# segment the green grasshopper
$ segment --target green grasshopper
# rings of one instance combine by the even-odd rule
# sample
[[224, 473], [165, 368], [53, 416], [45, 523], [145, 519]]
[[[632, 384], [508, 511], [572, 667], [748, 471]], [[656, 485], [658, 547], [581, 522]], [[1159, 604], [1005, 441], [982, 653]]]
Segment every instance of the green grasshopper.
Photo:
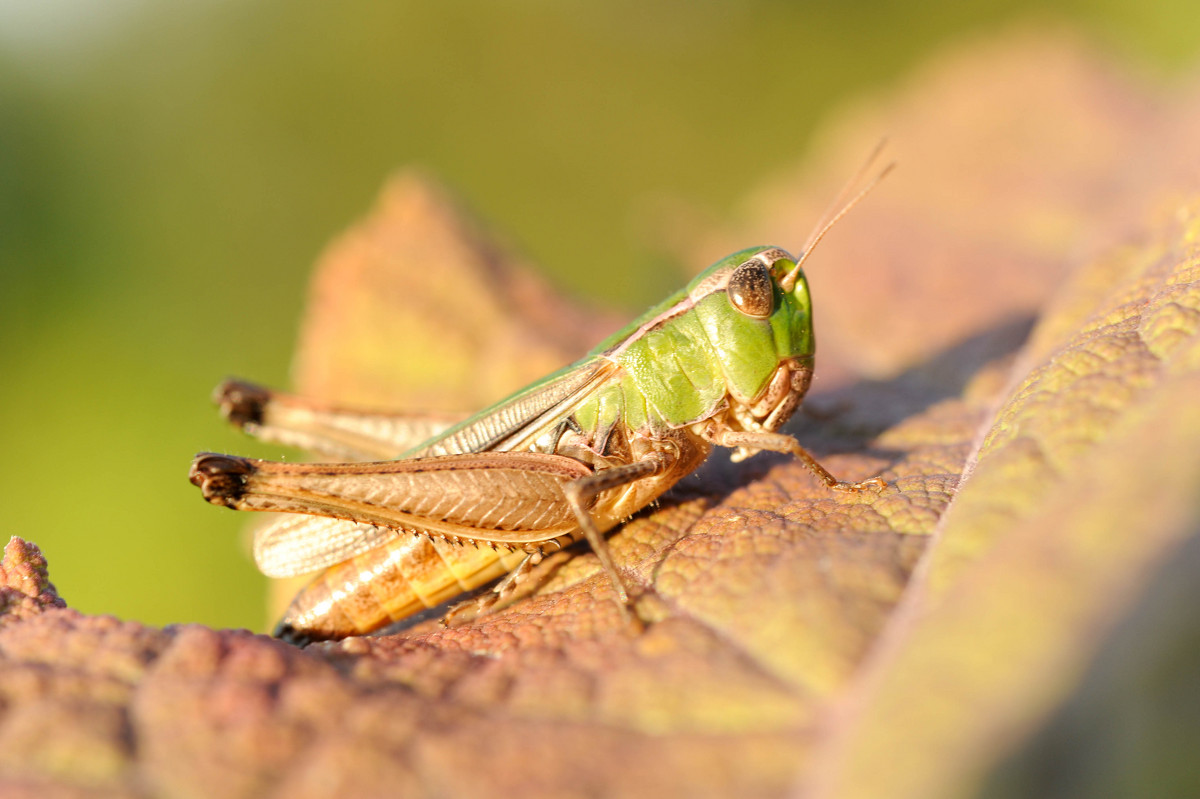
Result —
[[501, 603], [544, 556], [584, 537], [598, 557], [623, 609], [629, 606], [629, 591], [603, 535], [647, 505], [696, 468], [715, 447], [732, 448], [735, 461], [765, 450], [794, 455], [831, 490], [883, 490], [881, 477], [861, 482], [839, 482], [792, 437], [777, 431], [798, 407], [810, 384], [814, 354], [811, 300], [802, 264], [826, 232], [888, 172], [889, 165], [815, 229], [798, 258], [777, 247], [755, 247], [730, 254], [575, 362], [463, 421], [335, 408], [239, 382], [223, 383], [216, 396], [225, 416], [255, 436], [333, 455], [340, 464], [281, 463], [209, 453], [196, 456], [189, 476], [210, 503], [241, 510], [286, 512], [290, 514], [258, 531], [253, 554], [262, 572], [275, 578], [322, 572], [295, 598], [276, 629], [277, 636], [297, 643], [366, 634], [508, 574], [481, 608]]

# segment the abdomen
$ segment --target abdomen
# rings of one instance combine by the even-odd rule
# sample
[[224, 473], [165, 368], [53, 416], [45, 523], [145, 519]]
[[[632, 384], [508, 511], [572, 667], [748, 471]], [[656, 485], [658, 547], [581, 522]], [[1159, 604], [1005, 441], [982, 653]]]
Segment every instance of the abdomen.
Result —
[[479, 587], [511, 571], [527, 555], [524, 551], [453, 544], [423, 536], [400, 535], [381, 546], [329, 568], [296, 596], [281, 620], [275, 633], [279, 637], [299, 643], [308, 640], [322, 640], [366, 634]]

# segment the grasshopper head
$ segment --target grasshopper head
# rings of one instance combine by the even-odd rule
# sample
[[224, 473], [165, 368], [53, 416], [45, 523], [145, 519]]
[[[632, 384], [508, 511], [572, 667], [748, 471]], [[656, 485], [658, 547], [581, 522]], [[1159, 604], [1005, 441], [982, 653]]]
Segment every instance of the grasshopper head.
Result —
[[697, 312], [725, 380], [726, 397], [731, 415], [746, 430], [775, 430], [790, 416], [807, 390], [812, 371], [814, 347], [810, 297], [801, 265], [828, 231], [895, 166], [888, 164], [852, 194], [883, 148], [881, 141], [859, 172], [836, 199], [833, 207], [810, 235], [798, 259], [776, 247], [760, 247], [739, 251], [716, 263], [690, 283], [686, 291]]
[[[807, 282], [794, 257], [782, 249], [771, 247], [757, 247], [737, 252], [716, 263], [690, 283], [686, 290], [694, 303], [723, 374], [731, 406], [735, 410], [762, 405], [767, 393], [777, 393], [779, 386], [771, 387], [782, 365], [786, 365], [791, 374], [789, 393], [803, 393], [811, 373], [814, 348], [810, 297]], [[786, 416], [774, 421], [781, 424]]]

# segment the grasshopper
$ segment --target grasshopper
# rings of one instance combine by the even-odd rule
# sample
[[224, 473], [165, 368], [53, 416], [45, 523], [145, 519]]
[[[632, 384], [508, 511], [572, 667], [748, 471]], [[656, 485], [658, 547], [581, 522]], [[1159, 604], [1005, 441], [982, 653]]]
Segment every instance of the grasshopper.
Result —
[[595, 552], [623, 609], [629, 607], [629, 587], [609, 552], [604, 533], [645, 507], [698, 466], [715, 447], [732, 448], [735, 461], [765, 450], [793, 455], [830, 489], [855, 492], [885, 488], [882, 478], [843, 483], [830, 474], [792, 437], [778, 431], [801, 403], [812, 378], [814, 347], [811, 300], [802, 264], [826, 232], [891, 169], [891, 164], [817, 226], [797, 258], [778, 247], [754, 247], [728, 255], [575, 362], [464, 420], [342, 409], [230, 380], [218, 388], [216, 399], [226, 417], [254, 436], [325, 453], [341, 463], [283, 463], [210, 453], [196, 455], [189, 477], [209, 502], [243, 511], [285, 511], [287, 515], [257, 531], [253, 555], [262, 572], [275, 578], [321, 572], [293, 601], [273, 634], [296, 643], [370, 633], [506, 575], [480, 609], [499, 604], [545, 556], [583, 537]]

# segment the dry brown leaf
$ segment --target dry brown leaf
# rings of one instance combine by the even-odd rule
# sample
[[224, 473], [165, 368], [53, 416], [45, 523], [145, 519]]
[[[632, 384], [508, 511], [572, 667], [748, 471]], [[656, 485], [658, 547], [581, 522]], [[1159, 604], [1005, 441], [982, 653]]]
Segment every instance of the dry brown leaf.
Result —
[[569, 362], [623, 322], [619, 317], [584, 310], [555, 294], [525, 265], [484, 234], [479, 224], [462, 212], [444, 189], [419, 172], [409, 171], [392, 179], [367, 219], [330, 246], [314, 276], [294, 369], [296, 389], [340, 403], [403, 409], [472, 412]]
[[0, 563], [0, 625], [11, 624], [50, 608], [66, 608], [66, 602], [59, 597], [55, 588], [49, 581], [47, 565], [39, 547], [14, 536], [5, 547], [3, 559]]
[[854, 711], [827, 743], [832, 753], [824, 796], [936, 797], [969, 794], [998, 759], [1066, 696], [1114, 623], [1124, 615], [1165, 558], [1199, 532], [1196, 501], [1200, 486], [1200, 201], [1172, 206], [1173, 218], [1141, 246], [1124, 248], [1080, 271], [1035, 332], [1022, 358], [1025, 374], [1000, 411], [979, 452], [975, 468], [943, 522], [925, 570], [893, 622], [889, 647], [862, 677]]

